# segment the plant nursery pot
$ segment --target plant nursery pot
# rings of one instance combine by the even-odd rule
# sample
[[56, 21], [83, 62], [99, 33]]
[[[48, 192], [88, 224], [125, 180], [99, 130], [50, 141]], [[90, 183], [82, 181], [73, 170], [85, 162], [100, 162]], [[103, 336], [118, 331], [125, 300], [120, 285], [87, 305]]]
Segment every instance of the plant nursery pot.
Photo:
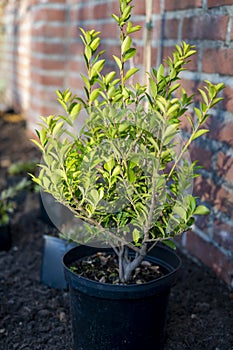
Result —
[[6, 225], [0, 226], [0, 251], [7, 251], [11, 248], [12, 242], [10, 229], [10, 225], [8, 224]]
[[67, 288], [67, 283], [65, 278], [63, 266], [62, 261], [63, 256], [67, 251], [76, 246], [76, 243], [69, 243], [65, 240], [58, 237], [51, 236], [47, 235], [44, 235], [44, 243], [42, 263], [41, 270], [41, 281], [43, 284], [53, 288], [62, 290]]
[[106, 249], [98, 249], [91, 247], [83, 246], [79, 246], [69, 251], [64, 255], [63, 262], [65, 271], [65, 275], [68, 282], [70, 293], [72, 327], [73, 331], [74, 350], [134, 350], [138, 349], [159, 350], [163, 349], [165, 331], [167, 308], [170, 289], [174, 282], [181, 263], [180, 258], [172, 251], [161, 245], [157, 245], [146, 259], [157, 264], [161, 267], [165, 274], [161, 277], [151, 282], [142, 284], [120, 285], [115, 285], [97, 282], [81, 277], [71, 271], [68, 266], [78, 259], [91, 255], [98, 251], [106, 251]]

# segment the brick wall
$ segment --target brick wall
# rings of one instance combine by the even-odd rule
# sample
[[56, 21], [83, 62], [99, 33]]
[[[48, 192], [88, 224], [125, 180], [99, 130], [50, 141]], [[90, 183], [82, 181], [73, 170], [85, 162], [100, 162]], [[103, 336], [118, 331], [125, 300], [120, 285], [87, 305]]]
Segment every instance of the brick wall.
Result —
[[194, 185], [195, 192], [206, 204], [211, 210], [211, 214], [207, 217], [201, 217], [197, 221], [192, 233], [186, 233], [180, 241], [184, 248], [191, 254], [209, 266], [230, 285], [233, 279], [233, 166], [233, 55], [233, 0], [195, 0], [173, 1], [165, 0], [162, 16], [157, 20], [161, 21], [161, 36], [162, 58], [171, 51], [171, 47], [178, 41], [183, 40], [195, 44], [198, 52], [196, 58], [189, 66], [189, 70], [183, 73], [183, 79], [184, 85], [190, 93], [194, 93], [200, 85], [200, 81], [207, 79], [215, 83], [224, 82], [226, 87], [223, 93], [224, 101], [213, 112], [213, 116], [208, 125], [210, 132], [207, 136], [196, 142], [191, 152], [191, 156], [198, 159], [200, 164], [205, 167], [201, 172], [201, 178], [197, 179]]
[[[153, 0], [152, 65], [157, 66], [163, 58], [170, 54], [175, 44], [183, 40], [196, 45], [198, 52], [182, 76], [184, 85], [191, 94], [200, 86], [200, 81], [207, 79], [215, 83], [224, 82], [226, 87], [223, 93], [224, 101], [213, 112], [213, 117], [209, 123], [210, 133], [200, 141], [196, 142], [191, 153], [192, 157], [199, 159], [199, 163], [205, 167], [201, 172], [201, 177], [195, 182], [195, 191], [212, 211], [210, 215], [197, 221], [193, 231], [184, 235], [180, 243], [188, 252], [212, 268], [226, 282], [233, 285], [233, 130], [233, 0], [228, 0]], [[82, 45], [79, 38], [79, 26], [89, 29], [95, 28], [101, 31], [109, 67], [113, 65], [111, 55], [117, 52], [119, 48], [116, 40], [117, 32], [110, 14], [117, 11], [118, 0], [3, 0], [7, 5], [1, 5], [4, 11], [0, 33], [0, 82], [6, 81], [5, 99], [10, 105], [24, 112], [30, 130], [34, 129], [40, 115], [46, 115], [59, 111], [55, 93], [56, 88], [70, 87], [78, 93], [82, 85], [80, 75], [84, 68], [82, 57]], [[134, 65], [142, 67], [145, 36], [145, 0], [135, 0], [133, 20], [143, 26], [143, 31], [134, 34], [134, 42], [138, 50]], [[143, 75], [137, 77], [142, 81]]]

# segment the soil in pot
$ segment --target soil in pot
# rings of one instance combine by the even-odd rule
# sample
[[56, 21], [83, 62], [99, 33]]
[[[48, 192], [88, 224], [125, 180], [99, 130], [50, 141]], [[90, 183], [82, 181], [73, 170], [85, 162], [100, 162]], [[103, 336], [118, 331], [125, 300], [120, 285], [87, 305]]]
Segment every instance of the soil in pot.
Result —
[[[117, 255], [105, 252], [97, 252], [92, 255], [76, 261], [70, 266], [71, 271], [82, 277], [95, 281], [103, 283], [120, 284], [119, 279], [118, 268], [118, 264]], [[158, 264], [154, 264], [150, 261], [144, 260], [140, 265], [134, 272], [131, 278], [128, 283], [131, 284], [140, 284], [149, 282], [154, 280], [164, 275], [165, 273], [163, 270]]]
[[[86, 264], [93, 263], [93, 260], [99, 261], [106, 259], [112, 260], [111, 255], [113, 251], [104, 249], [102, 250], [91, 247], [80, 246], [67, 252], [64, 257], [65, 274], [70, 288], [71, 314], [73, 330], [74, 346], [74, 350], [125, 350], [146, 349], [163, 349], [165, 325], [166, 323], [166, 313], [170, 289], [180, 265], [180, 260], [173, 252], [162, 247], [156, 247], [156, 252], [153, 250], [148, 260], [151, 266], [159, 271], [159, 277], [148, 282], [144, 283], [140, 283], [140, 276], [130, 284], [125, 285], [117, 283], [111, 284], [105, 281], [105, 283], [94, 280], [87, 279], [71, 271], [79, 268], [79, 264]], [[139, 275], [149, 276], [148, 265], [145, 270], [142, 265]], [[116, 274], [116, 266], [115, 262], [109, 272], [110, 277], [112, 273]], [[101, 280], [104, 276], [100, 273], [97, 279]], [[80, 262], [84, 256], [83, 262]]]

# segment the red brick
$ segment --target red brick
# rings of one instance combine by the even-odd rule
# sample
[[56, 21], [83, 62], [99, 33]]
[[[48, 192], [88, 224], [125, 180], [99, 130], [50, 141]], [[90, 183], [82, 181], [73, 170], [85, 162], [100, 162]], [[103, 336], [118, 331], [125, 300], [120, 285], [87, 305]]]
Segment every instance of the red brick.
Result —
[[45, 8], [38, 11], [35, 11], [32, 15], [33, 22], [42, 21], [42, 20], [45, 21], [51, 22], [56, 21], [60, 21], [64, 22], [66, 19], [66, 11], [63, 9], [57, 9]]
[[63, 86], [64, 78], [60, 76], [52, 76], [44, 75], [33, 72], [32, 72], [31, 76], [32, 80], [34, 83], [38, 83], [42, 85], [49, 86], [53, 86], [57, 88]]
[[42, 26], [36, 27], [38, 26], [33, 27], [35, 26], [32, 27], [31, 32], [32, 36], [35, 37], [42, 36], [46, 38], [60, 38], [62, 39], [66, 37], [66, 30], [65, 26], [61, 24], [61, 26], [53, 26], [48, 23], [47, 23]]
[[214, 222], [213, 231], [213, 237], [216, 242], [225, 249], [231, 251], [232, 253], [233, 249], [233, 227], [225, 223], [220, 220], [216, 219]]
[[[64, 3], [65, 5], [66, 1], [67, 0], [49, 0], [49, 3], [56, 3], [60, 4]], [[41, 0], [30, 0], [30, 4], [32, 5], [41, 4]]]
[[[142, 0], [135, 2], [135, 3], [132, 15], [146, 15], [146, 1], [141, 1]], [[160, 13], [160, 1], [156, 1], [152, 0], [152, 13]]]
[[45, 89], [39, 90], [38, 89], [36, 85], [35, 84], [32, 88], [31, 86], [30, 92], [32, 96], [36, 96], [39, 102], [40, 101], [44, 101], [42, 102], [49, 101], [49, 102], [53, 101], [55, 102], [57, 98], [57, 96], [55, 90], [53, 91], [49, 91]]
[[69, 86], [71, 88], [75, 88], [76, 91], [75, 92], [77, 95], [77, 89], [83, 89], [83, 84], [84, 86], [83, 79], [82, 81], [81, 77], [77, 76], [76, 77], [72, 76], [68, 76], [67, 81], [67, 86]]
[[166, 0], [165, 3], [165, 11], [173, 11], [191, 8], [195, 8], [202, 7], [202, 0], [185, 0], [179, 1], [181, 0], [176, 0], [170, 1], [172, 0]]
[[166, 19], [164, 25], [164, 31], [163, 33], [164, 39], [176, 39], [178, 38], [178, 34], [179, 20], [177, 19]]
[[201, 175], [194, 180], [194, 194], [199, 197], [201, 202], [205, 202], [210, 205], [213, 206], [215, 205], [218, 192], [221, 191], [221, 187], [216, 185], [211, 179], [202, 177]]
[[226, 189], [222, 187], [217, 191], [216, 192], [214, 203], [215, 209], [223, 213], [231, 219], [233, 219], [233, 192], [230, 190], [226, 190]]
[[42, 106], [40, 109], [40, 114], [44, 116], [46, 116], [56, 114], [60, 111], [61, 114], [63, 112], [60, 108], [58, 104], [57, 107], [53, 106]]
[[61, 39], [61, 43], [42, 42], [32, 42], [32, 51], [35, 52], [47, 54], [64, 54], [65, 52], [66, 44], [65, 46], [65, 41], [62, 41]]
[[220, 152], [218, 153], [217, 164], [217, 175], [222, 178], [227, 180], [233, 182], [233, 157], [227, 155], [222, 152]]
[[213, 269], [217, 276], [224, 280], [226, 283], [230, 285], [232, 281], [233, 265], [233, 260], [222, 252], [219, 248], [218, 250], [212, 243], [206, 241], [196, 234], [191, 232], [186, 235], [186, 247], [191, 254], [199, 259], [203, 263], [212, 269]]
[[[162, 34], [162, 21], [159, 19], [155, 20], [155, 21], [153, 25], [151, 37], [153, 45], [154, 44], [155, 44], [159, 41], [157, 40], [161, 40]], [[145, 28], [144, 31], [146, 30]]]
[[57, 60], [53, 60], [45, 58], [43, 59], [34, 58], [34, 56], [31, 60], [32, 67], [35, 67], [51, 71], [54, 70], [64, 70], [65, 65], [65, 61], [61, 59], [59, 61]]
[[226, 36], [228, 21], [228, 16], [211, 16], [207, 15], [205, 16], [198, 16], [189, 18], [185, 18], [183, 23], [182, 34], [183, 39], [196, 40], [200, 39], [215, 40], [225, 40]]
[[223, 97], [224, 99], [222, 103], [223, 103], [223, 107], [227, 110], [231, 112], [233, 112], [233, 88], [229, 86], [226, 86], [224, 90], [223, 91]]
[[93, 7], [93, 18], [98, 19], [108, 18], [110, 14], [108, 12], [108, 8], [107, 4], [98, 4], [94, 6]]
[[95, 29], [100, 31], [100, 37], [103, 39], [116, 39], [119, 33], [118, 34], [118, 29], [114, 22], [110, 22], [108, 23], [102, 23], [98, 26], [99, 25], [95, 26]]
[[201, 166], [206, 170], [212, 170], [212, 152], [196, 145], [194, 143], [190, 149], [190, 154], [192, 162], [193, 161], [197, 160], [199, 162], [196, 164]]
[[215, 49], [205, 49], [203, 53], [202, 64], [202, 68], [203, 72], [210, 73], [218, 73], [224, 75], [232, 75], [233, 50], [233, 49], [229, 48], [217, 48]]
[[216, 123], [211, 128], [209, 135], [212, 138], [218, 141], [224, 142], [225, 143], [232, 147], [233, 145], [233, 122], [225, 122], [217, 121], [216, 119]]
[[207, 179], [200, 176], [200, 177], [196, 178], [194, 182], [194, 194], [198, 196], [199, 197], [201, 202], [204, 202], [215, 209], [215, 210], [225, 214], [227, 216], [232, 219], [233, 217], [233, 192], [215, 184], [211, 179]]
[[232, 5], [232, 0], [208, 0], [208, 6], [209, 8], [214, 7], [218, 7], [226, 5]]
[[82, 42], [80, 41], [78, 42], [76, 42], [76, 43], [69, 46], [69, 52], [71, 56], [71, 57], [75, 55], [76, 58], [80, 56], [81, 57], [83, 53], [84, 49], [84, 46]]

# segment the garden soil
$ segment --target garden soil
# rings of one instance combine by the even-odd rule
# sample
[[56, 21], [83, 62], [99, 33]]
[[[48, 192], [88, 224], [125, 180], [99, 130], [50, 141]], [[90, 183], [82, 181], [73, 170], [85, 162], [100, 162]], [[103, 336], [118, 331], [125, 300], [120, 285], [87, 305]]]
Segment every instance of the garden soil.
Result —
[[[43, 234], [49, 234], [55, 230], [41, 220], [40, 214], [39, 193], [28, 192], [19, 202], [19, 206], [14, 215], [11, 223], [12, 241], [12, 248], [6, 252], [0, 252], [0, 350], [72, 350], [72, 343], [68, 291], [55, 290], [40, 283], [40, 274], [43, 246]], [[183, 265], [176, 284], [172, 289], [168, 308], [167, 329], [165, 350], [233, 350], [233, 294], [225, 284], [218, 279], [212, 271], [186, 257], [180, 251], [178, 253], [182, 257]], [[18, 116], [4, 113], [0, 118], [0, 190], [6, 186], [11, 178], [7, 173], [8, 166], [15, 162], [39, 159], [39, 155], [26, 134], [24, 121]], [[110, 349], [99, 349], [97, 344], [95, 350], [112, 350]]]

